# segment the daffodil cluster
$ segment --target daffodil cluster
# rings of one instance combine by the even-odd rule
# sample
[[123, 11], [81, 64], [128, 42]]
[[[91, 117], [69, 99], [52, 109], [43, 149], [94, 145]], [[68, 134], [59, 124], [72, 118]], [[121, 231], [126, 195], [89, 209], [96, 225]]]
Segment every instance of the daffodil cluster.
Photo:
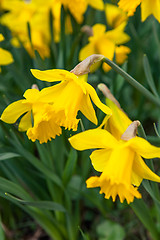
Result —
[[[0, 8], [1, 12], [3, 9], [5, 13], [1, 16], [1, 24], [5, 25], [11, 30], [13, 38], [12, 43], [15, 47], [19, 47], [22, 43], [26, 49], [30, 54], [32, 56], [34, 56], [34, 50], [38, 51], [42, 58], [49, 57], [50, 53], [49, 45], [51, 40], [50, 31], [50, 13], [52, 13], [53, 19], [54, 38], [55, 42], [58, 42], [60, 38], [61, 24], [61, 7], [63, 6], [66, 10], [68, 9], [77, 22], [81, 24], [83, 20], [83, 15], [87, 9], [89, 5], [94, 8], [100, 10], [104, 10], [104, 5], [102, 0], [96, 0], [92, 1], [88, 0], [45, 0], [47, 1], [39, 0], [2, 0]], [[71, 33], [72, 31], [71, 19], [69, 14], [66, 14], [66, 20], [65, 25], [66, 33]], [[31, 39], [29, 39], [29, 32], [28, 28], [30, 25], [30, 31]]]
[[[100, 194], [104, 193], [106, 199], [112, 198], [115, 202], [117, 195], [122, 203], [126, 198], [127, 204], [133, 202], [134, 198], [140, 198], [142, 197], [138, 190], [138, 188], [144, 178], [145, 179], [160, 182], [160, 177], [151, 171], [145, 163], [142, 157], [147, 159], [159, 157], [160, 159], [160, 148], [153, 146], [143, 138], [136, 136], [136, 131], [139, 124], [139, 121], [132, 122], [123, 111], [120, 107], [120, 105], [117, 106], [113, 100], [107, 99], [106, 102], [112, 111], [112, 114], [109, 119], [105, 118], [102, 124], [99, 128], [86, 131], [73, 136], [69, 140], [71, 144], [75, 149], [79, 150], [94, 149], [90, 157], [93, 166], [95, 170], [101, 173], [99, 176], [91, 176], [86, 182], [88, 188], [100, 187]], [[102, 85], [102, 90], [105, 88]], [[104, 129], [101, 128], [104, 124]]]

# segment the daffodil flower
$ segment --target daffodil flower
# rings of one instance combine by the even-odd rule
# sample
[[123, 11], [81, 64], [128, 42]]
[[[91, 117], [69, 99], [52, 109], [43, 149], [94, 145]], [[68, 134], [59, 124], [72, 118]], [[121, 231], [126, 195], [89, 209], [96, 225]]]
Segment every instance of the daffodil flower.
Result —
[[97, 124], [97, 118], [91, 101], [106, 114], [111, 115], [111, 110], [104, 104], [100, 101], [96, 92], [92, 86], [87, 83], [87, 75], [78, 76], [68, 71], [59, 69], [47, 70], [43, 71], [32, 69], [31, 71], [34, 76], [38, 79], [49, 82], [61, 82], [51, 87], [45, 88], [41, 90], [41, 101], [53, 104], [53, 106], [56, 116], [56, 120], [59, 125], [69, 129], [76, 131], [79, 120], [76, 118], [78, 111], [81, 111], [85, 117], [95, 124]]
[[112, 4], [107, 3], [106, 5], [105, 3], [105, 12], [107, 23], [110, 27], [114, 28], [118, 27], [121, 23], [125, 22], [127, 23], [128, 18], [126, 13], [121, 9], [117, 6]]
[[[112, 30], [106, 31], [106, 26], [102, 24], [95, 24], [92, 28], [92, 35], [88, 38], [89, 42], [89, 43], [80, 50], [79, 57], [80, 61], [84, 60], [84, 59], [93, 54], [102, 54], [106, 57], [111, 60], [113, 60], [114, 56], [115, 53], [116, 55], [116, 62], [120, 64], [127, 58], [127, 54], [130, 53], [130, 49], [128, 47], [121, 45], [129, 41], [130, 37], [124, 32], [124, 29], [126, 25], [126, 22], [122, 22], [119, 26]], [[111, 69], [107, 64], [103, 64], [102, 68], [103, 67], [104, 71], [108, 71]]]
[[[24, 94], [25, 99], [19, 100], [10, 104], [3, 112], [1, 116], [1, 120], [7, 123], [11, 124], [15, 123], [21, 116], [21, 119], [18, 127], [19, 131], [27, 131], [27, 137], [33, 141], [37, 139], [42, 143], [46, 142], [51, 139], [56, 137], [56, 135], [60, 135], [61, 133], [61, 129], [59, 125], [55, 122], [55, 116], [52, 105], [50, 105], [47, 103], [42, 102], [40, 96], [41, 96], [41, 92], [39, 90], [35, 89], [28, 89]], [[32, 123], [33, 120], [33, 125]]]
[[141, 195], [138, 191], [138, 187], [143, 179], [148, 179], [154, 181], [160, 182], [160, 177], [158, 176], [149, 169], [145, 163], [142, 158], [143, 157], [147, 159], [158, 157], [160, 157], [160, 148], [152, 146], [149, 142], [137, 136], [127, 141], [122, 140], [118, 140], [113, 136], [105, 129], [93, 129], [78, 134], [70, 138], [69, 140], [71, 144], [74, 148], [78, 150], [95, 149], [90, 156], [92, 164], [96, 171], [101, 172], [101, 176], [94, 176], [89, 178], [86, 182], [88, 188], [101, 187], [100, 193], [104, 193], [106, 199], [112, 198], [114, 202], [117, 195], [119, 196], [121, 203], [126, 199], [128, 204], [134, 200], [134, 197], [141, 198]]
[[118, 3], [119, 7], [124, 11], [128, 13], [128, 16], [132, 16], [136, 10], [137, 6], [141, 4], [141, 17], [142, 21], [145, 21], [148, 16], [153, 15], [160, 23], [160, 1], [158, 0], [129, 0], [131, 1], [125, 0], [120, 0]]

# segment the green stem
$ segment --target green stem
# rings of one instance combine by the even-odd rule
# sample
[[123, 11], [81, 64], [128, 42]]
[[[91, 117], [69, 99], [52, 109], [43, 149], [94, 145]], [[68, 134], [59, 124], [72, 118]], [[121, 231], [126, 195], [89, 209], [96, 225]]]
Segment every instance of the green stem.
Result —
[[134, 87], [138, 90], [151, 101], [157, 105], [160, 106], [160, 99], [159, 99], [156, 97], [149, 91], [138, 82], [132, 77], [122, 69], [116, 64], [107, 58], [105, 56], [102, 61], [106, 63], [114, 70], [122, 76], [127, 81]]

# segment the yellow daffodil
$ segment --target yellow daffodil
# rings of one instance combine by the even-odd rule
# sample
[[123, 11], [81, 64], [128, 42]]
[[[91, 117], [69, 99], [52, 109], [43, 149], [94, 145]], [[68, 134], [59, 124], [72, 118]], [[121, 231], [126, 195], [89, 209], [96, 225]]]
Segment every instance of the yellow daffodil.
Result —
[[[22, 115], [22, 117], [19, 123], [19, 131], [27, 131], [27, 137], [33, 141], [37, 139], [42, 143], [46, 142], [52, 138], [55, 138], [56, 135], [60, 135], [61, 133], [61, 129], [57, 123], [55, 121], [55, 115], [52, 106], [47, 103], [42, 102], [40, 96], [41, 98], [41, 93], [39, 90], [35, 89], [28, 89], [24, 94], [25, 99], [19, 100], [10, 104], [3, 112], [1, 116], [1, 120], [7, 123], [11, 124], [15, 123]], [[32, 124], [32, 119], [33, 121], [33, 127]]]
[[[13, 58], [10, 52], [4, 49], [0, 48], [0, 66], [3, 65], [7, 65], [12, 63], [13, 62]], [[0, 34], [0, 42], [4, 40], [4, 38], [2, 34]]]
[[[142, 138], [136, 136], [136, 131], [139, 124], [139, 121], [132, 122], [123, 111], [117, 101], [104, 84], [101, 84], [97, 87], [108, 97], [106, 100], [107, 105], [112, 109], [112, 115], [109, 119], [106, 117], [99, 129], [89, 130], [71, 137], [69, 140], [73, 147], [78, 150], [93, 149], [98, 149], [93, 151], [90, 157], [92, 162], [92, 164], [96, 171], [101, 172], [100, 177], [94, 176], [89, 178], [86, 183], [88, 188], [99, 187], [101, 188], [100, 193], [105, 193], [105, 198], [109, 199], [111, 196], [114, 202], [117, 195], [119, 196], [121, 203], [126, 199], [128, 204], [134, 200], [134, 197], [141, 198], [141, 194], [138, 192], [138, 188], [144, 178], [145, 179], [160, 182], [160, 177], [151, 171], [145, 163], [142, 158], [143, 157], [147, 159], [159, 157], [160, 159], [160, 148], [153, 146], [148, 142]], [[104, 124], [104, 129], [100, 129]]]
[[[90, 55], [95, 54], [103, 54], [103, 55], [111, 60], [113, 60], [115, 53], [116, 57], [117, 63], [121, 63], [125, 60], [127, 55], [130, 51], [131, 50], [127, 47], [122, 46], [121, 44], [128, 42], [130, 38], [129, 37], [124, 31], [125, 25], [126, 27], [126, 22], [124, 22], [121, 24], [116, 28], [112, 30], [106, 32], [106, 26], [102, 24], [95, 24], [92, 28], [92, 36], [89, 37], [89, 43], [81, 49], [79, 56], [79, 60], [83, 60], [86, 58]], [[111, 69], [107, 64], [103, 64], [103, 68], [105, 71], [109, 71]]]
[[106, 5], [105, 3], [105, 12], [107, 23], [110, 27], [114, 28], [118, 27], [121, 23], [126, 22], [128, 19], [127, 14], [122, 10], [115, 5], [107, 3]]
[[56, 120], [59, 125], [69, 129], [77, 130], [77, 126], [79, 121], [76, 117], [79, 110], [92, 122], [97, 125], [97, 118], [91, 100], [92, 100], [94, 104], [104, 112], [110, 115], [111, 113], [110, 109], [101, 102], [98, 97], [95, 90], [91, 85], [86, 82], [87, 78], [87, 75], [77, 76], [75, 74], [65, 70], [56, 69], [43, 71], [32, 69], [31, 71], [34, 76], [38, 79], [49, 82], [61, 82], [53, 86], [42, 89], [41, 94], [41, 99], [46, 102], [53, 104], [53, 107], [56, 114]]
[[93, 166], [98, 172], [102, 172], [100, 176], [94, 176], [89, 178], [86, 183], [88, 188], [101, 187], [100, 193], [105, 193], [105, 198], [109, 199], [111, 196], [114, 202], [118, 194], [119, 198], [122, 203], [126, 198], [128, 204], [134, 200], [134, 197], [141, 198], [141, 194], [139, 193], [137, 188], [140, 184], [143, 179], [148, 179], [154, 181], [160, 182], [160, 177], [153, 173], [147, 166], [143, 160], [142, 157], [149, 159], [150, 158], [160, 157], [160, 148], [153, 146], [145, 140], [139, 137], [135, 137], [127, 141], [122, 140], [118, 140], [113, 136], [105, 129], [93, 129], [78, 134], [70, 138], [69, 140], [71, 144], [75, 149], [79, 150], [94, 149], [99, 149], [92, 152], [90, 156]]
[[129, 0], [131, 1], [125, 0], [120, 0], [118, 3], [119, 7], [124, 11], [128, 13], [128, 16], [132, 16], [136, 10], [137, 6], [141, 4], [141, 17], [142, 21], [145, 21], [148, 16], [153, 15], [160, 23], [160, 1], [158, 0], [151, 0], [153, 1], [147, 0]]

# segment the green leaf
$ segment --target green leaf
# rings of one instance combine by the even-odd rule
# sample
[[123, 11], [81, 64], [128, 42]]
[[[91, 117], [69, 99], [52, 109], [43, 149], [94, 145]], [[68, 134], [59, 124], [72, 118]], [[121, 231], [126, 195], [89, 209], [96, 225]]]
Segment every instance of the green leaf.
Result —
[[157, 89], [154, 82], [152, 75], [151, 70], [148, 59], [146, 55], [144, 55], [143, 58], [143, 63], [145, 75], [149, 85], [154, 95], [159, 98], [159, 96], [157, 92]]
[[0, 153], [0, 161], [1, 161], [13, 158], [18, 157], [20, 157], [20, 155], [16, 153], [9, 152], [7, 153]]
[[154, 223], [152, 218], [151, 215], [150, 211], [145, 203], [142, 199], [135, 199], [133, 203], [130, 204], [131, 207], [137, 216], [146, 228], [147, 228], [151, 235], [154, 240], [159, 240], [160, 238], [160, 236], [156, 227], [155, 223]]
[[2, 177], [0, 177], [0, 190], [3, 192], [8, 192], [21, 198], [24, 198], [30, 201], [31, 199], [32, 201], [32, 197], [19, 185]]
[[63, 189], [62, 181], [61, 180], [50, 168], [45, 165], [43, 164], [45, 163], [40, 162], [38, 158], [34, 156], [31, 152], [25, 149], [21, 144], [17, 137], [14, 133], [13, 131], [10, 131], [12, 135], [13, 139], [10, 139], [10, 142], [21, 155], [22, 156], [26, 159], [36, 168], [41, 172], [48, 178], [50, 179], [62, 189]]
[[75, 149], [71, 148], [67, 161], [63, 174], [63, 180], [64, 184], [68, 183], [68, 182], [71, 178], [73, 174], [76, 164], [77, 160], [77, 151]]
[[123, 227], [117, 223], [110, 221], [107, 220], [98, 225], [96, 231], [97, 229], [97, 233], [99, 237], [98, 239], [101, 240], [123, 240], [125, 237], [125, 232]]
[[80, 227], [78, 227], [80, 232], [81, 232], [81, 234], [83, 238], [83, 240], [89, 240], [89, 237], [84, 233]]
[[25, 205], [32, 206], [39, 208], [45, 209], [59, 211], [64, 212], [67, 210], [60, 204], [55, 202], [47, 201], [26, 201], [18, 198], [8, 193], [5, 193], [8, 197], [20, 202], [21, 203]]

